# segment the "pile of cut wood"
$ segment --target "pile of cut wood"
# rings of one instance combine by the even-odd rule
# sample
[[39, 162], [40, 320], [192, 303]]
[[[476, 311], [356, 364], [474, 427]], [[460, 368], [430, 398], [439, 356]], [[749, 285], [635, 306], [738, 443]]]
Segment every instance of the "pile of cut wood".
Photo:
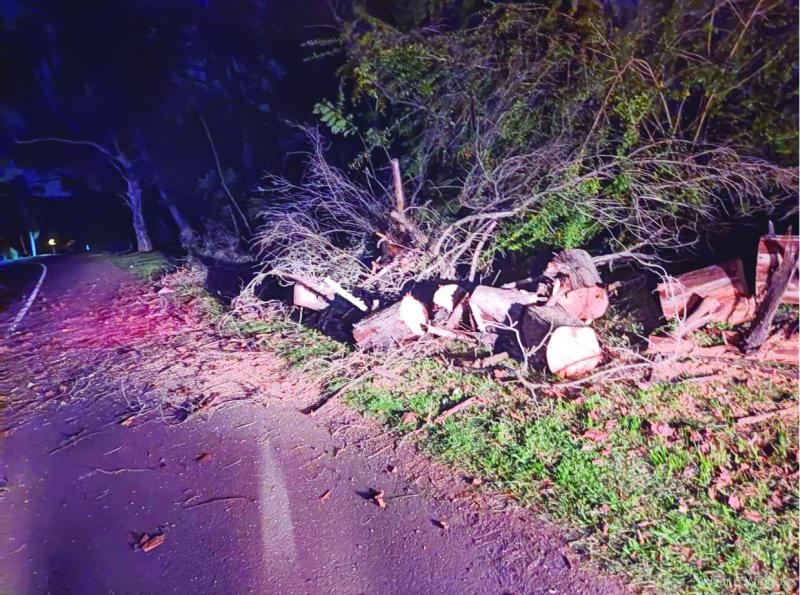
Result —
[[462, 340], [475, 341], [494, 347], [498, 341], [512, 341], [521, 357], [547, 366], [551, 372], [564, 377], [580, 376], [597, 367], [603, 361], [603, 352], [591, 322], [604, 314], [609, 304], [608, 294], [590, 254], [582, 250], [568, 250], [555, 255], [543, 274], [498, 287], [461, 282], [434, 282], [419, 284], [393, 304], [383, 307], [374, 299], [372, 305], [346, 291], [328, 278], [324, 286], [311, 287], [296, 281], [294, 292], [295, 305], [316, 310], [324, 310], [337, 295], [368, 314], [353, 325], [352, 334], [357, 347], [369, 350], [387, 350], [403, 346], [427, 336], [443, 340]]
[[[792, 364], [798, 364], [798, 332], [796, 316], [791, 317], [787, 324], [776, 324], [776, 314], [781, 303], [796, 305], [800, 303], [798, 275], [798, 252], [800, 241], [798, 236], [778, 236], [771, 234], [760, 238], [756, 264], [755, 291], [750, 293], [744, 274], [742, 261], [734, 260], [690, 272], [668, 280], [657, 287], [664, 318], [680, 321], [676, 329], [670, 336], [650, 336], [648, 349], [650, 353], [728, 358], [735, 357], [777, 361]], [[745, 333], [721, 329], [722, 345], [702, 346], [692, 340], [692, 333], [711, 323], [720, 323], [731, 327], [748, 322], [753, 322]]]

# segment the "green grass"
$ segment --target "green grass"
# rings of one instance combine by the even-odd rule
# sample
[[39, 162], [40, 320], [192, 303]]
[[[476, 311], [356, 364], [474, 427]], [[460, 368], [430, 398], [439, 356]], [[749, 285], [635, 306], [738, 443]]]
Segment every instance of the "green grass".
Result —
[[[368, 415], [379, 418], [402, 434], [419, 428], [419, 446], [497, 490], [577, 531], [574, 547], [589, 554], [609, 571], [626, 573], [634, 583], [653, 587], [661, 591], [697, 593], [791, 591], [796, 584], [797, 546], [797, 489], [791, 474], [797, 471], [797, 429], [775, 418], [744, 433], [736, 430], [734, 412], [757, 403], [778, 406], [795, 397], [769, 384], [724, 386], [722, 391], [701, 392], [691, 384], [659, 385], [643, 390], [619, 384], [603, 388], [603, 393], [586, 391], [570, 398], [532, 398], [517, 394], [491, 380], [449, 371], [438, 362], [424, 361], [409, 367], [399, 384], [380, 379], [365, 383], [348, 393], [347, 401]], [[443, 425], [428, 423], [449, 405], [471, 396], [480, 396], [490, 404], [447, 419]], [[741, 498], [741, 511], [729, 506], [730, 496]], [[402, 423], [408, 411], [417, 414], [413, 424]], [[718, 478], [730, 475], [730, 486]]]
[[324, 367], [326, 362], [346, 356], [351, 351], [347, 346], [312, 328], [303, 326], [290, 320], [279, 319], [252, 321], [228, 319], [224, 327], [224, 331], [243, 337], [255, 337], [260, 339], [262, 346], [268, 349], [284, 360], [293, 369], [304, 369]]
[[103, 257], [119, 267], [129, 271], [141, 279], [150, 282], [154, 281], [174, 267], [163, 253], [157, 252], [147, 252], [145, 253], [134, 253], [121, 255], [113, 254], [103, 254]]

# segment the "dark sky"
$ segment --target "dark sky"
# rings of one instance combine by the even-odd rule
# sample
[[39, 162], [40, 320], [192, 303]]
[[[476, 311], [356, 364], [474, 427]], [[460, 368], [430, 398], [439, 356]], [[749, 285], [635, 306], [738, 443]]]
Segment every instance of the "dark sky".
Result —
[[[5, 243], [18, 243], [17, 237], [24, 228], [24, 209], [45, 235], [54, 234], [117, 249], [125, 249], [131, 237], [129, 212], [119, 198], [122, 187], [114, 169], [90, 148], [48, 144], [18, 146], [13, 139], [52, 136], [93, 141], [110, 147], [114, 138], [129, 152], [142, 150], [149, 158], [141, 160], [147, 185], [145, 211], [156, 241], [170, 242], [171, 222], [159, 200], [158, 187], [169, 187], [192, 217], [203, 218], [205, 207], [193, 186], [213, 166], [212, 155], [196, 117], [201, 114], [209, 124], [225, 165], [237, 172], [237, 192], [247, 194], [263, 171], [280, 169], [292, 135], [288, 122], [310, 122], [313, 103], [336, 93], [335, 64], [306, 61], [310, 51], [301, 47], [304, 40], [333, 33], [331, 11], [327, 0], [282, 1], [256, 0], [84, 0], [80, 2], [0, 0], [0, 54], [3, 64], [0, 76], [0, 163], [0, 230]], [[21, 169], [28, 184], [8, 180]], [[44, 190], [36, 179], [51, 180]]]

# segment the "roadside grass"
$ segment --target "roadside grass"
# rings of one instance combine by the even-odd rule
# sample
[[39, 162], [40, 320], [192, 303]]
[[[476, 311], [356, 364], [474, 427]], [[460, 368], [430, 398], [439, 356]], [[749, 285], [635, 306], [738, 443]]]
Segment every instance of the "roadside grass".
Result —
[[268, 320], [246, 321], [229, 318], [224, 321], [223, 328], [226, 332], [242, 337], [255, 338], [261, 346], [269, 350], [282, 359], [293, 369], [313, 370], [320, 371], [332, 361], [343, 358], [352, 351], [348, 346], [327, 336], [315, 329], [300, 324], [289, 319], [277, 318]]
[[102, 254], [103, 257], [122, 269], [128, 270], [141, 279], [150, 282], [154, 281], [174, 267], [163, 253], [155, 252], [122, 254], [122, 255], [107, 253]]
[[[754, 406], [760, 411], [798, 402], [795, 394], [766, 382], [732, 385], [657, 384], [643, 389], [620, 383], [563, 395], [542, 395], [536, 399], [490, 379], [449, 370], [439, 362], [427, 360], [409, 366], [399, 384], [380, 378], [365, 382], [348, 393], [346, 402], [404, 434], [415, 431], [421, 448], [484, 482], [489, 489], [498, 491], [575, 530], [571, 540], [576, 550], [589, 555], [609, 570], [626, 574], [635, 584], [668, 592], [793, 592], [797, 578], [797, 425], [776, 417], [742, 431], [735, 420]], [[486, 404], [433, 424], [438, 414], [470, 396], [482, 399]]]

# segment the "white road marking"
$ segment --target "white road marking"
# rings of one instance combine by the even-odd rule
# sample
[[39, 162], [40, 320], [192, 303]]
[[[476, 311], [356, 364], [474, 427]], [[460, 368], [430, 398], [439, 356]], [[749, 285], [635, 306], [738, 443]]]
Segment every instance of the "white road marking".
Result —
[[42, 263], [37, 263], [43, 268], [42, 273], [36, 285], [15, 318], [10, 327], [9, 333], [13, 333], [18, 325], [27, 313], [36, 297], [47, 274], [47, 267]]

